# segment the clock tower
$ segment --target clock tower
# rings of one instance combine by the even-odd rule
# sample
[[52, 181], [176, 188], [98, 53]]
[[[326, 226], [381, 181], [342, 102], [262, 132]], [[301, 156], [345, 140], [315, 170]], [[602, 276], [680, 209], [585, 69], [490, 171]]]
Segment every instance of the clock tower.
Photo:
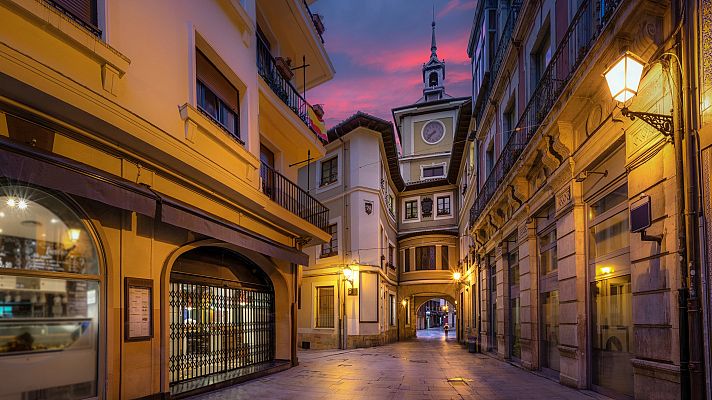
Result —
[[445, 92], [445, 65], [444, 60], [439, 59], [437, 54], [436, 33], [436, 24], [433, 18], [431, 25], [431, 42], [429, 60], [422, 65], [423, 96], [414, 103], [393, 109], [393, 115], [402, 148], [402, 153], [399, 159], [402, 176], [406, 182], [416, 183], [426, 181], [432, 181], [445, 178], [447, 174], [453, 142], [456, 122], [460, 105], [469, 99], [469, 97], [454, 98]]

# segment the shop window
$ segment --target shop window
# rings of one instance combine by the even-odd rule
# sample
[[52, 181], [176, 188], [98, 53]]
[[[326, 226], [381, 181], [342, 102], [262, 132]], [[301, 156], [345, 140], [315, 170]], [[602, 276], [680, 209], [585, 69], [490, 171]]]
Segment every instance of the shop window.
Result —
[[418, 204], [417, 200], [410, 200], [405, 202], [405, 219], [408, 220], [413, 219], [417, 219], [418, 217]]
[[316, 327], [319, 328], [334, 328], [335, 311], [334, 304], [334, 286], [324, 286], [322, 287], [317, 287], [317, 304]]
[[495, 257], [493, 253], [487, 254], [489, 286], [488, 291], [490, 309], [489, 307], [489, 334], [490, 350], [496, 352], [498, 347], [497, 338], [497, 281]]
[[[509, 314], [510, 320], [509, 326], [510, 344], [510, 355], [517, 359], [521, 359], [521, 332], [520, 291], [519, 280], [520, 282], [519, 265], [519, 255], [518, 248], [513, 244], [511, 250], [507, 254], [510, 306]], [[512, 243], [516, 242], [516, 236], [510, 238], [507, 242]]]
[[389, 296], [390, 316], [390, 325], [395, 327], [396, 323], [397, 309], [395, 295], [390, 294]]
[[196, 75], [197, 103], [198, 109], [219, 125], [233, 137], [240, 140], [239, 123], [239, 92], [203, 53], [198, 50], [196, 53]]
[[435, 270], [436, 268], [435, 262], [436, 258], [435, 253], [435, 246], [420, 246], [416, 248], [416, 270]]
[[[2, 186], [0, 190], [0, 376], [13, 385], [0, 385], [0, 398], [35, 398], [42, 392], [53, 398], [74, 399], [97, 396], [97, 374], [101, 289], [98, 257], [93, 238], [82, 221], [64, 202], [47, 192], [24, 186]], [[35, 378], [39, 372], [61, 371], [50, 381]], [[78, 365], [83, 367], [66, 369], [66, 365]]]
[[321, 245], [321, 258], [329, 257], [334, 256], [338, 254], [338, 230], [337, 224], [329, 224], [326, 230], [327, 233], [331, 234], [331, 238], [329, 242]]
[[320, 186], [325, 186], [336, 182], [338, 178], [338, 157], [333, 157], [321, 162]]
[[556, 371], [560, 371], [560, 354], [558, 349], [559, 341], [559, 325], [558, 321], [559, 311], [559, 302], [558, 289], [553, 291], [542, 293], [541, 297], [542, 325], [541, 333], [542, 333], [542, 366], [551, 370]]
[[592, 383], [595, 388], [604, 388], [622, 395], [633, 396], [633, 368], [632, 364], [634, 341], [632, 313], [632, 296], [630, 266], [630, 254], [628, 224], [628, 196], [627, 185], [623, 184], [590, 205], [589, 210], [589, 266], [591, 273], [590, 291], [591, 295], [592, 355]]

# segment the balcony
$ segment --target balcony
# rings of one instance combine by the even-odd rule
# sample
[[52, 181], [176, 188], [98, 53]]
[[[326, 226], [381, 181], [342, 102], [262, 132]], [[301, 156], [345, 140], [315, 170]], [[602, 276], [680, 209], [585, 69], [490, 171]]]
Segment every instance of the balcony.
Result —
[[521, 5], [520, 0], [513, 3], [510, 7], [507, 19], [499, 37], [495, 55], [489, 69], [489, 72], [486, 72], [473, 109], [477, 124], [481, 124], [483, 112], [486, 107], [489, 98], [494, 84], [498, 75], [501, 70], [500, 68], [507, 50], [511, 43], [512, 34], [518, 18]]
[[[603, 30], [611, 19], [622, 0], [614, 0], [602, 3], [591, 0], [584, 0], [577, 11], [521, 116], [512, 134], [509, 138], [470, 210], [470, 227], [475, 223], [522, 154], [532, 138], [536, 133], [564, 90]], [[500, 47], [508, 45], [503, 42]]]
[[257, 65], [258, 73], [272, 90], [303, 122], [316, 137], [320, 141], [326, 145], [326, 138], [319, 135], [309, 116], [309, 110], [312, 106], [307, 102], [290, 81], [284, 78], [279, 71], [277, 67], [277, 62], [270, 52], [269, 49], [259, 36], [257, 36]]
[[329, 218], [329, 211], [327, 207], [322, 204], [303, 189], [262, 161], [260, 169], [261, 187], [262, 192], [266, 195], [273, 201], [301, 218], [323, 230], [327, 229]]

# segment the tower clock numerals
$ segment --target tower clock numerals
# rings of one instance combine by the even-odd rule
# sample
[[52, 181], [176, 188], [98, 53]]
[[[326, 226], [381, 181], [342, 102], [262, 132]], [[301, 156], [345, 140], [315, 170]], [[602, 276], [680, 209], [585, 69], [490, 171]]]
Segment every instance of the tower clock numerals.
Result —
[[440, 141], [444, 135], [444, 127], [440, 122], [436, 121], [430, 121], [424, 126], [422, 134], [424, 141], [430, 144], [434, 144]]

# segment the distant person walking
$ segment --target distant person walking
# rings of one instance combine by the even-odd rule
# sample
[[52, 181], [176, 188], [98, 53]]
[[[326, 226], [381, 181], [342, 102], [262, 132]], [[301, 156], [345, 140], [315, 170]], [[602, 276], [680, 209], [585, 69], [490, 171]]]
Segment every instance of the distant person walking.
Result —
[[445, 333], [446, 338], [447, 337], [449, 332], [450, 327], [449, 327], [448, 323], [445, 323], [443, 328]]

